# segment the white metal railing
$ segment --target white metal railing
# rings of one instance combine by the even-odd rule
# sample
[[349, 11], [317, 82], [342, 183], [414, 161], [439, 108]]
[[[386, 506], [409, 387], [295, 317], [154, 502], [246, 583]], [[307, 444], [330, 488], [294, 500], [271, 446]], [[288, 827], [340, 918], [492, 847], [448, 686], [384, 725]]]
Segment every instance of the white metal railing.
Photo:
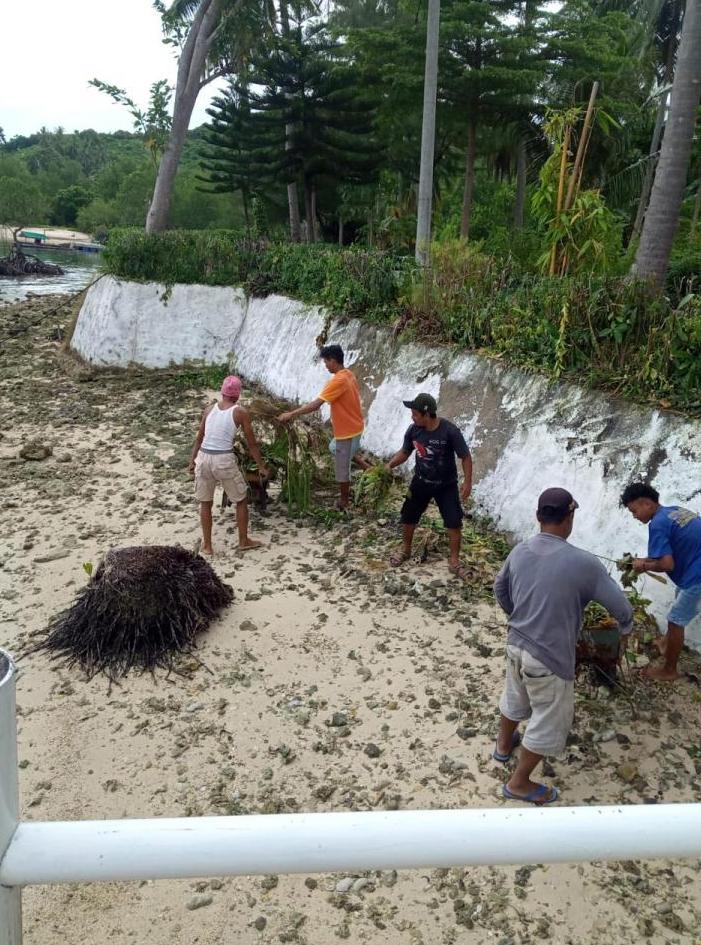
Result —
[[101, 821], [19, 823], [18, 810], [15, 699], [15, 673], [11, 658], [0, 650], [0, 941], [0, 945], [21, 945], [21, 886], [29, 884], [205, 877], [210, 876], [448, 867], [598, 860], [701, 857], [701, 804], [685, 804], [529, 809], [516, 808], [336, 813], [227, 817], [130, 819]]

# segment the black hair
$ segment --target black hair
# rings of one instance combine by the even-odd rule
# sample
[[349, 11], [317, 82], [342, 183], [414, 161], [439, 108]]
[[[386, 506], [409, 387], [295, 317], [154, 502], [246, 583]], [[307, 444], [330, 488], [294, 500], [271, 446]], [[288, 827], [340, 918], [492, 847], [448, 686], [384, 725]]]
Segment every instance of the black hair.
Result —
[[651, 485], [641, 482], [634, 482], [627, 486], [621, 495], [620, 499], [621, 505], [627, 507], [631, 502], [642, 498], [649, 499], [655, 502], [659, 502], [659, 493]]
[[574, 511], [567, 506], [563, 507], [544, 506], [543, 508], [537, 511], [537, 520], [543, 524], [561, 524]]
[[321, 348], [318, 355], [323, 359], [328, 359], [333, 360], [342, 365], [344, 364], [344, 352], [340, 345], [332, 344]]

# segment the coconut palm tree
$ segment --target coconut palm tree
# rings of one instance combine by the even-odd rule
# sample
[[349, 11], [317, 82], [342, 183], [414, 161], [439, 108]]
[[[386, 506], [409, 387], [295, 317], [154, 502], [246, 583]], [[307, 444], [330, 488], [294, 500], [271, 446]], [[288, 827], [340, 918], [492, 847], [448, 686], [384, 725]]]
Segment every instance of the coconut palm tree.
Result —
[[651, 197], [632, 271], [634, 275], [660, 288], [665, 277], [677, 228], [685, 189], [701, 90], [701, 0], [687, 0], [667, 123]]
[[437, 86], [438, 78], [438, 58], [440, 15], [440, 0], [429, 0], [427, 28], [421, 148], [420, 175], [417, 211], [417, 224], [415, 250], [416, 258], [420, 265], [428, 265], [430, 253], [432, 204], [433, 192], [433, 173], [435, 141]]
[[258, 40], [276, 14], [270, 0], [174, 0], [168, 8], [162, 0], [154, 0], [154, 6], [161, 15], [166, 41], [179, 50], [179, 56], [171, 133], [160, 163], [146, 222], [146, 232], [158, 232], [167, 229], [176, 175], [193, 110], [200, 91], [215, 79], [234, 73], [239, 62], [246, 57], [251, 45]]

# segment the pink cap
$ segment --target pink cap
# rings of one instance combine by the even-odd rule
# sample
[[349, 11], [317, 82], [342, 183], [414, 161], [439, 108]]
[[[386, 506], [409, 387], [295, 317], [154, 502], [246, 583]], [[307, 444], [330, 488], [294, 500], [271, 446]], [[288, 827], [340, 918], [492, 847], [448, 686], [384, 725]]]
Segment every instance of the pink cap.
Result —
[[242, 388], [241, 380], [237, 377], [232, 375], [225, 378], [221, 387], [221, 396], [233, 399], [239, 398]]

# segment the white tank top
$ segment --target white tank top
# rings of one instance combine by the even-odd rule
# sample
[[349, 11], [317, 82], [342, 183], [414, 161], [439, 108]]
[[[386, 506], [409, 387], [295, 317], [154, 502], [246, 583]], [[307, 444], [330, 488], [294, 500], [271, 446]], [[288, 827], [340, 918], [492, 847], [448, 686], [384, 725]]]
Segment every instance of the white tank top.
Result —
[[234, 406], [222, 410], [217, 402], [208, 415], [205, 422], [205, 433], [201, 448], [206, 452], [231, 452], [237, 428], [234, 419]]

